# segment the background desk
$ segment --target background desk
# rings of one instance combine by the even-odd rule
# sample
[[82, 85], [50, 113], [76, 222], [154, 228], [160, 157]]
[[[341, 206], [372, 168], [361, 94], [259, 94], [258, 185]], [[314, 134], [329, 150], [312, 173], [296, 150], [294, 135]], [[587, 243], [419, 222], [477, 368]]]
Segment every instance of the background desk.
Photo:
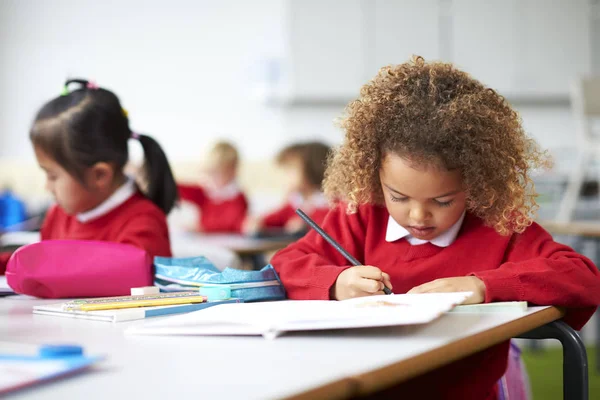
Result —
[[174, 256], [179, 257], [189, 257], [203, 255], [210, 259], [221, 269], [227, 266], [239, 267], [238, 263], [222, 251], [230, 252], [244, 261], [250, 262], [255, 269], [260, 269], [266, 265], [264, 254], [282, 249], [292, 242], [292, 239], [261, 239], [253, 238], [237, 234], [206, 234], [184, 233], [177, 233], [172, 235], [171, 242]]
[[403, 381], [545, 324], [561, 317], [561, 312], [554, 308], [532, 308], [525, 314], [447, 314], [429, 325], [365, 330], [354, 330], [286, 335], [272, 341], [257, 337], [160, 337], [124, 336], [123, 329], [140, 321], [116, 324], [37, 315], [30, 313], [33, 305], [52, 302], [19, 297], [0, 298], [0, 337], [4, 340], [39, 344], [46, 343], [75, 343], [83, 345], [88, 354], [105, 354], [108, 360], [88, 373], [15, 394], [14, 399], [84, 399], [136, 398], [143, 399], [195, 397], [209, 399], [258, 399], [294, 396], [305, 399], [334, 398], [347, 398], [359, 391], [363, 393], [376, 391], [387, 384]]

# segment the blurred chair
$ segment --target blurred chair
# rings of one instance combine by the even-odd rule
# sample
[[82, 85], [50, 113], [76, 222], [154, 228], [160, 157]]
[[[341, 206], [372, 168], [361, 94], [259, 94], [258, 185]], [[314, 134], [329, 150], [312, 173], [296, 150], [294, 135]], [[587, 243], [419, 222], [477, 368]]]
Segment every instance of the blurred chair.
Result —
[[[590, 168], [596, 161], [600, 161], [600, 137], [595, 131], [594, 119], [600, 118], [600, 76], [582, 78], [573, 83], [571, 87], [571, 104], [572, 112], [576, 125], [576, 143], [579, 155], [575, 160], [575, 164], [570, 172], [566, 190], [561, 201], [556, 218], [559, 222], [571, 222], [581, 192], [586, 174], [590, 173]], [[600, 172], [597, 166], [594, 176], [600, 180]]]

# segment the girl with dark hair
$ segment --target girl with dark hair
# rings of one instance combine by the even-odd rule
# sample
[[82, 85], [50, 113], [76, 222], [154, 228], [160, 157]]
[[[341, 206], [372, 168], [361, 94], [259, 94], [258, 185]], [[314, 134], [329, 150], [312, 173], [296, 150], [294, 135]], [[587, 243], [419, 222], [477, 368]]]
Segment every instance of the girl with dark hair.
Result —
[[[135, 133], [131, 131], [127, 114], [115, 94], [86, 80], [71, 79], [66, 82], [63, 94], [45, 104], [37, 114], [30, 132], [30, 137], [38, 163], [47, 175], [46, 189], [51, 192], [58, 204], [49, 211], [41, 231], [42, 240], [55, 239], [96, 240], [130, 244], [145, 250], [152, 256], [171, 256], [166, 216], [177, 201], [177, 188], [167, 158], [158, 143], [149, 136]], [[144, 151], [145, 161], [143, 172], [147, 181], [146, 193], [141, 193], [134, 181], [122, 172], [128, 160], [128, 143], [131, 139], [139, 141]], [[77, 89], [69, 91], [70, 87], [75, 85]]]

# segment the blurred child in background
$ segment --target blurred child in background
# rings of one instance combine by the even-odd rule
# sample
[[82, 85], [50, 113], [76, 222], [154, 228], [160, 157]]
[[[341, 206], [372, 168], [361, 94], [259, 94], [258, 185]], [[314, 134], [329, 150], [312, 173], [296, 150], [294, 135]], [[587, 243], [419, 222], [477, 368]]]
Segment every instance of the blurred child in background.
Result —
[[320, 142], [295, 143], [285, 148], [278, 154], [276, 161], [286, 175], [287, 191], [287, 202], [278, 209], [264, 216], [257, 218], [249, 217], [244, 224], [244, 234], [257, 234], [264, 233], [270, 230], [280, 230], [288, 234], [296, 234], [305, 231], [307, 226], [295, 212], [299, 207], [318, 223], [320, 223], [329, 210], [329, 204], [323, 193], [321, 188], [330, 147]]
[[248, 209], [248, 202], [246, 196], [241, 190], [237, 182], [237, 173], [239, 161], [238, 150], [230, 143], [221, 140], [213, 146], [208, 153], [205, 163], [204, 175], [200, 185], [178, 184], [179, 193], [182, 199], [193, 204], [199, 208], [200, 214], [196, 230], [200, 232], [213, 233], [239, 233]]
[[[41, 230], [41, 240], [62, 239], [108, 241], [132, 245], [145, 250], [152, 256], [170, 256], [171, 252], [166, 217], [177, 200], [177, 188], [167, 158], [158, 143], [148, 136], [131, 132], [127, 115], [115, 94], [86, 80], [71, 79], [66, 82], [63, 94], [45, 104], [38, 113], [31, 129], [30, 136], [37, 162], [47, 175], [46, 188], [58, 203], [49, 210]], [[144, 151], [144, 174], [147, 179], [147, 192], [142, 194], [132, 179], [122, 172], [128, 160], [128, 140], [138, 140]], [[77, 89], [69, 92], [70, 85], [79, 85]]]

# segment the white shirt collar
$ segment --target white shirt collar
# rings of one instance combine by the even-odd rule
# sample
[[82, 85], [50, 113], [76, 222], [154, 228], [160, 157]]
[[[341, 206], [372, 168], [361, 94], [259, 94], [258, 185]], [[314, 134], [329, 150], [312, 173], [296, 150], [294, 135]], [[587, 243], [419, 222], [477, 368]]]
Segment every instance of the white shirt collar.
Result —
[[410, 232], [396, 222], [391, 215], [389, 216], [386, 234], [386, 242], [392, 242], [406, 237], [407, 241], [412, 245], [420, 245], [429, 242], [439, 247], [448, 247], [454, 242], [462, 225], [465, 215], [465, 211], [456, 223], [447, 230], [435, 238], [430, 240], [424, 240], [413, 237]]
[[221, 201], [229, 200], [234, 198], [234, 197], [238, 196], [241, 191], [239, 186], [236, 181], [233, 181], [228, 184], [222, 187], [217, 189], [209, 186], [206, 187], [206, 192], [209, 197], [214, 200]]
[[329, 206], [329, 202], [323, 192], [319, 191], [313, 193], [309, 198], [305, 198], [298, 192], [293, 193], [289, 198], [289, 201], [293, 208], [302, 208], [306, 212], [310, 212], [316, 209], [326, 208]]
[[83, 224], [103, 216], [124, 203], [136, 193], [137, 189], [135, 181], [129, 177], [126, 182], [113, 193], [109, 198], [93, 209], [76, 215], [77, 220]]

